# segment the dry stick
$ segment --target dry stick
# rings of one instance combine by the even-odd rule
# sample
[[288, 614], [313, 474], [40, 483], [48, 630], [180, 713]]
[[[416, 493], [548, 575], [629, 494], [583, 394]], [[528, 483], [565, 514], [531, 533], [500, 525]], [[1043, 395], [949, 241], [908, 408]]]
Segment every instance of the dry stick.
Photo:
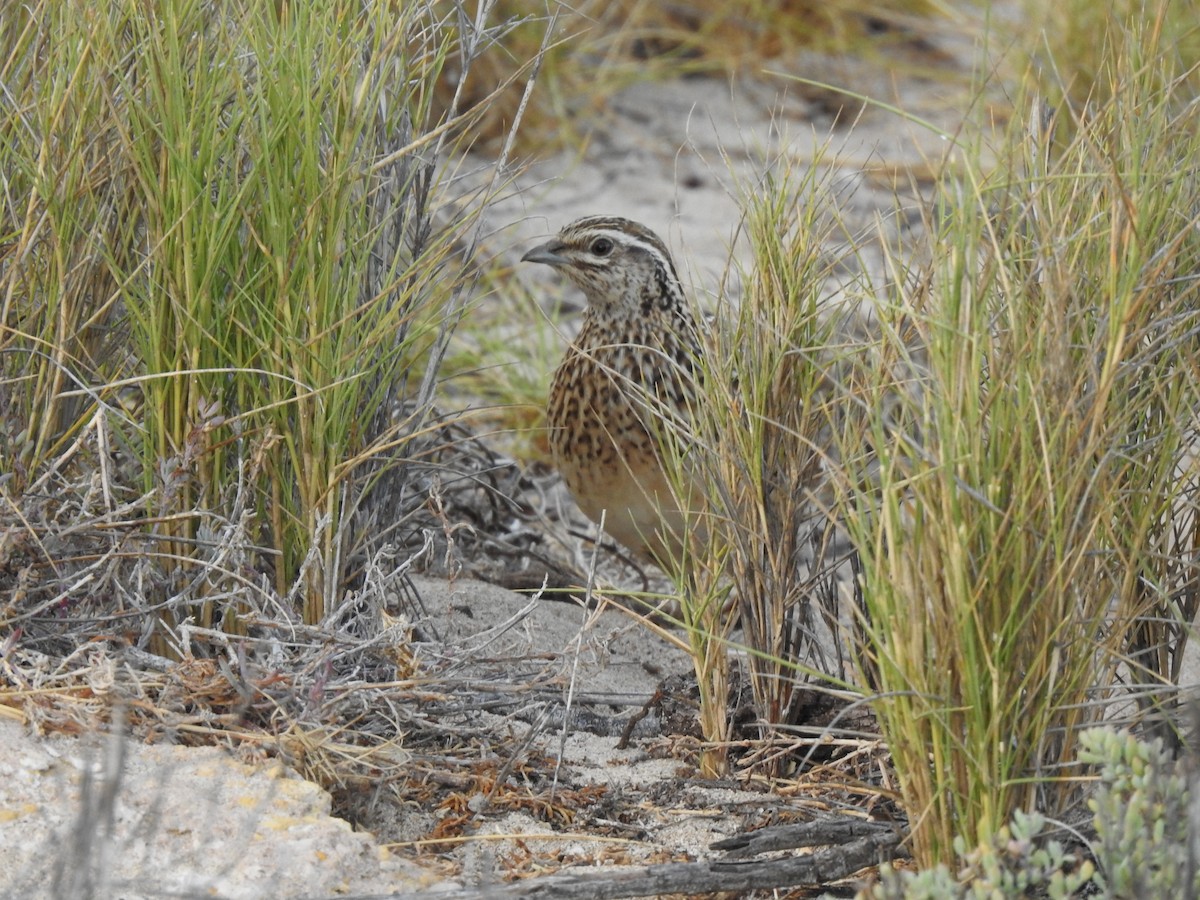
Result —
[[710, 849], [728, 851], [728, 858], [739, 859], [765, 852], [846, 843], [860, 839], [888, 835], [892, 836], [898, 845], [904, 836], [896, 825], [847, 817], [835, 820], [819, 819], [815, 821], [768, 827], [749, 832], [718, 841], [710, 845]]
[[491, 788], [482, 800], [472, 804], [473, 814], [473, 821], [478, 821], [489, 809], [494, 798], [519, 763], [526, 759], [527, 752], [545, 728], [551, 713], [551, 708], [548, 704], [541, 712], [536, 720], [530, 726], [520, 743], [513, 751], [497, 773]]
[[634, 730], [637, 724], [646, 718], [652, 708], [659, 707], [664, 699], [663, 689], [658, 688], [650, 698], [641, 708], [638, 712], [631, 716], [621, 734], [616, 746], [616, 750], [624, 750], [628, 748]]
[[607, 510], [602, 510], [599, 525], [598, 539], [593, 545], [592, 559], [588, 571], [584, 602], [582, 606], [584, 618], [579, 632], [574, 639], [575, 649], [572, 661], [572, 666], [560, 735], [558, 756], [555, 765], [550, 794], [552, 801], [556, 794], [563, 760], [566, 753], [566, 740], [575, 693], [578, 673], [579, 659], [582, 649], [583, 632], [587, 628], [588, 614], [593, 598], [600, 543], [604, 533], [606, 514]]

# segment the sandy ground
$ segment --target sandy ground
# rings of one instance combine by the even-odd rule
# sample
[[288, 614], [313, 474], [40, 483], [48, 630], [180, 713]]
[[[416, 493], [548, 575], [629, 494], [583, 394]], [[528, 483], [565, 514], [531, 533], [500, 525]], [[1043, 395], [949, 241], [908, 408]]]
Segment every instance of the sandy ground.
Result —
[[[777, 178], [789, 168], [800, 174], [815, 166], [818, 202], [833, 207], [851, 232], [865, 232], [894, 217], [898, 205], [914, 210], [913, 186], [927, 185], [929, 174], [946, 153], [946, 141], [936, 132], [848, 98], [780, 77], [757, 81], [700, 78], [632, 86], [613, 99], [583, 158], [568, 150], [521, 171], [485, 215], [492, 238], [483, 250], [513, 264], [523, 251], [580, 215], [613, 214], [643, 222], [665, 238], [682, 274], [701, 307], [712, 307], [716, 291], [737, 297], [738, 283], [725, 281], [730, 255], [743, 256], [741, 209], [769, 171]], [[937, 54], [946, 80], [903, 78], [894, 81], [887, 71], [853, 61], [811, 58], [794, 62], [796, 74], [828, 79], [851, 92], [873, 96], [903, 108], [936, 128], [953, 133], [957, 128], [971, 49], [961, 38], [947, 37], [945, 52]], [[517, 266], [514, 276], [530, 283], [558, 284], [545, 266]], [[474, 177], [491, 173], [483, 166]]]

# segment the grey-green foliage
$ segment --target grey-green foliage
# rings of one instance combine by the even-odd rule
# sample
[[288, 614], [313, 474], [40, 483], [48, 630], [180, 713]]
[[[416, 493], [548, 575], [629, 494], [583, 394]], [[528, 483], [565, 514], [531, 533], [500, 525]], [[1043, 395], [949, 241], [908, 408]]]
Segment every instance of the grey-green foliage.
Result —
[[988, 843], [970, 852], [961, 836], [954, 843], [961, 870], [952, 874], [944, 865], [917, 873], [881, 867], [881, 881], [859, 895], [862, 900], [1000, 900], [1029, 897], [1065, 898], [1075, 896], [1086, 884], [1091, 886], [1088, 896], [1120, 900], [1184, 900], [1200, 896], [1200, 876], [1191, 842], [1190, 812], [1191, 792], [1187, 775], [1163, 748], [1161, 741], [1148, 742], [1103, 727], [1081, 733], [1079, 761], [1098, 768], [1098, 786], [1088, 804], [1094, 815], [1095, 841], [1092, 848], [1096, 863], [1067, 854], [1057, 840], [1038, 841], [1046, 823], [1041, 815], [1020, 813]]
[[957, 898], [977, 900], [1045, 896], [1053, 899], [1070, 897], [1093, 877], [1094, 871], [1090, 861], [1079, 861], [1054, 840], [1037, 842], [1046, 822], [1039, 814], [1018, 812], [1009, 826], [1000, 829], [990, 844], [969, 852], [961, 836], [955, 842], [955, 849], [962, 863], [962, 870], [955, 876], [944, 865], [917, 873], [881, 867], [881, 882], [859, 896], [873, 900], [953, 900]]
[[1101, 890], [1099, 895], [1108, 898], [1152, 898], [1169, 900], [1200, 897], [1200, 878], [1190, 844], [1189, 825], [1190, 790], [1188, 779], [1158, 740], [1149, 743], [1106, 729], [1092, 729], [1081, 735], [1080, 761], [1100, 766], [1100, 787], [1089, 802], [1097, 834], [1094, 851], [1100, 865], [1094, 881]]

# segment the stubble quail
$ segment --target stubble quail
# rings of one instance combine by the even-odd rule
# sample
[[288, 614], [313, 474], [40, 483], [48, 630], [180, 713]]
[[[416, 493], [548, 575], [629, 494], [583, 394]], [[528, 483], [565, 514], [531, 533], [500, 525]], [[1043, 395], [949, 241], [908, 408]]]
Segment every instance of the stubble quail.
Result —
[[553, 377], [548, 402], [549, 441], [558, 470], [582, 511], [628, 548], [668, 569], [680, 555], [694, 490], [664, 463], [665, 438], [686, 449], [701, 374], [702, 331], [685, 295], [667, 247], [655, 233], [641, 224], [619, 217], [591, 216], [572, 222], [551, 239], [526, 253], [522, 260], [550, 265], [583, 292], [587, 303], [580, 332], [568, 348]]

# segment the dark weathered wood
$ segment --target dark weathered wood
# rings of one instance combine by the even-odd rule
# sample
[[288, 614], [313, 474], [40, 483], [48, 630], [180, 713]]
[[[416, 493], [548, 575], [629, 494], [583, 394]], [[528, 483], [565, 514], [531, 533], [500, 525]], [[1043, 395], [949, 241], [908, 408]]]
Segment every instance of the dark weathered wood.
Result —
[[737, 835], [711, 844], [710, 849], [728, 851], [728, 857], [736, 859], [771, 851], [839, 845], [855, 840], [880, 835], [894, 835], [897, 843], [904, 838], [898, 825], [850, 818], [822, 819], [811, 822], [773, 826]]
[[[506, 900], [510, 898], [531, 898], [537, 900], [612, 900], [668, 894], [701, 894], [719, 891], [738, 891], [827, 884], [847, 877], [892, 856], [899, 843], [899, 834], [889, 830], [857, 838], [849, 843], [783, 859], [757, 860], [724, 860], [663, 864], [618, 871], [590, 870], [572, 874], [559, 874], [491, 887], [470, 889], [453, 893], [456, 900]], [[392, 894], [350, 898], [346, 900], [408, 900], [413, 894]]]

